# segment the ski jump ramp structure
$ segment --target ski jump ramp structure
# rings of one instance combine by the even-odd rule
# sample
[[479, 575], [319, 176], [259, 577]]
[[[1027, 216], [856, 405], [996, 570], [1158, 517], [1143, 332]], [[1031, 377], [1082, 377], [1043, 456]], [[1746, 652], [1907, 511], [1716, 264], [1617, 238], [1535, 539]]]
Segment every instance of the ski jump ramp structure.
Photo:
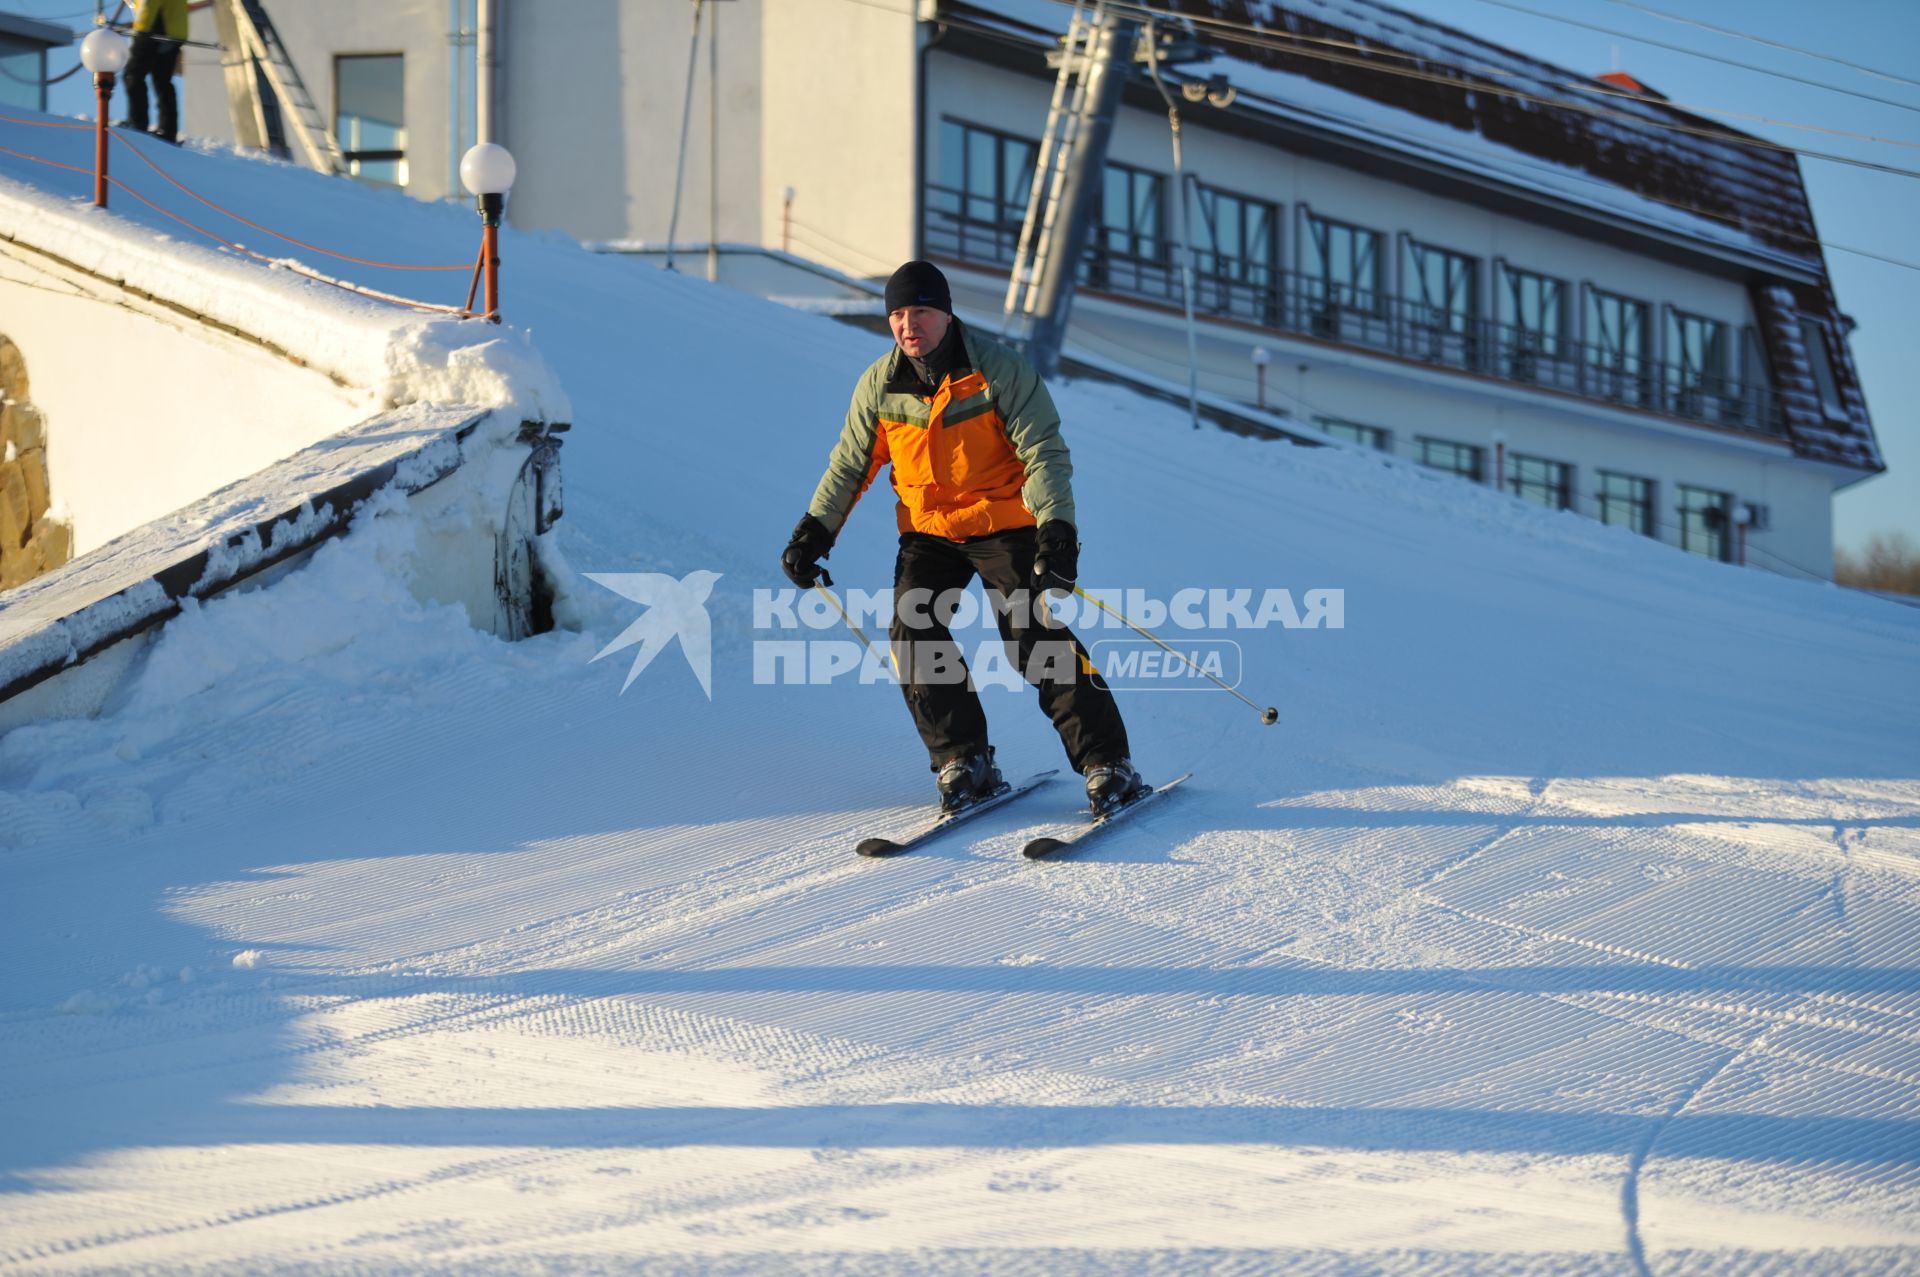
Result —
[[[201, 246], [155, 232], [165, 214], [116, 192], [115, 209], [95, 209], [67, 189], [80, 179], [50, 167], [49, 190], [0, 177], [0, 332], [12, 345], [3, 395], [13, 424], [31, 422], [40, 493], [2, 532], [47, 534], [49, 569], [0, 593], [0, 733], [34, 719], [92, 714], [108, 703], [161, 623], [202, 599], [275, 580], [369, 511], [412, 514], [418, 526], [409, 582], [421, 601], [462, 605], [474, 626], [511, 639], [551, 627], [551, 596], [537, 544], [561, 513], [560, 435], [567, 428], [564, 396], [522, 333], [481, 320], [412, 309], [279, 259]], [[91, 137], [86, 130], [19, 128], [59, 163]]]

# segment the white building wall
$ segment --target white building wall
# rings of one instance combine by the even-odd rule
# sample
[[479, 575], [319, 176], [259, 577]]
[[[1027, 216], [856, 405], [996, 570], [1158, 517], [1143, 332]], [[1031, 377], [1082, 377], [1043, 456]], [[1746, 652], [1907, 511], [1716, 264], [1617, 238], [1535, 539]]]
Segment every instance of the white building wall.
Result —
[[918, 105], [921, 29], [908, 4], [882, 6], [848, 3], [797, 3], [775, 0], [763, 12], [765, 49], [762, 196], [765, 224], [778, 236], [784, 188], [794, 188], [795, 250], [854, 275], [883, 277], [914, 254], [914, 211], [918, 198], [914, 125]]
[[[514, 152], [519, 172], [507, 215], [518, 226], [560, 230], [584, 239], [665, 239], [670, 222], [687, 81], [693, 5], [684, 0], [493, 0], [500, 14], [501, 106], [496, 138]], [[459, 153], [474, 140], [465, 127], [455, 136], [455, 62], [466, 102], [475, 93], [472, 48], [454, 50], [455, 0], [330, 0], [325, 4], [273, 4], [268, 11], [327, 122], [335, 118], [334, 58], [354, 53], [403, 53], [411, 194], [423, 199], [468, 198], [456, 179]], [[761, 160], [762, 0], [723, 0], [707, 6], [694, 80], [677, 234], [682, 243], [707, 241], [711, 158], [718, 153], [720, 240], [762, 242]], [[188, 50], [182, 129], [189, 134], [230, 142], [234, 136], [217, 52]], [[718, 131], [711, 110], [708, 38], [718, 29]], [[211, 10], [194, 14], [194, 38], [216, 40]]]

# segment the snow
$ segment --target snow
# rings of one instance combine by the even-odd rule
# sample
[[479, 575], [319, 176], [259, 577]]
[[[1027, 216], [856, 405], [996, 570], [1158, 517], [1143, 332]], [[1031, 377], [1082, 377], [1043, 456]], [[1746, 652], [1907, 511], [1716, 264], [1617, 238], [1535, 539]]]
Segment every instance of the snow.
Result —
[[[1720, 246], [1799, 272], [1808, 267], [1807, 253], [1785, 250], [1719, 218], [1700, 216], [1662, 200], [1649, 198], [1568, 164], [1557, 163], [1401, 107], [1228, 53], [1198, 67], [1196, 74], [1226, 73], [1246, 105], [1274, 117], [1295, 120], [1433, 165], [1494, 177], [1527, 192], [1538, 192]], [[1491, 68], [1503, 85], [1552, 99], [1582, 96], [1574, 88], [1586, 78], [1437, 27], [1447, 43], [1418, 38], [1413, 31], [1434, 25], [1391, 9], [1398, 22], [1383, 25], [1377, 7], [1297, 0], [1286, 8], [1331, 23], [1365, 41], [1447, 67], [1460, 66], [1484, 75]], [[1580, 129], [1650, 155], [1658, 154], [1682, 165], [1712, 164], [1721, 178], [1735, 182], [1752, 179], [1727, 170], [1724, 143], [1639, 126], [1641, 118], [1657, 126], [1677, 118], [1669, 108], [1624, 97], [1589, 95], [1586, 104], [1616, 116], [1579, 116]], [[1065, 0], [984, 0], [987, 7], [1028, 26], [1064, 33], [1073, 9]], [[1760, 197], [1748, 195], [1740, 204], [1756, 204], [1779, 197], [1770, 190]], [[1289, 28], [1283, 15], [1270, 29], [1283, 32]], [[1806, 217], [1803, 202], [1788, 221]], [[1204, 21], [1195, 28], [1205, 37], [1212, 28]]]
[[[1283, 710], [1276, 728], [1219, 693], [1131, 694], [1123, 705], [1144, 771], [1197, 777], [1125, 833], [1061, 862], [1023, 862], [1019, 844], [1077, 806], [1061, 781], [921, 853], [868, 863], [850, 845], [921, 808], [932, 781], [891, 687], [754, 685], [754, 590], [784, 588], [775, 564], [878, 337], [543, 235], [503, 240], [506, 316], [571, 395], [567, 513], [544, 548], [570, 629], [507, 645], [405, 588], [421, 519], [382, 509], [271, 587], [207, 600], [167, 625], [103, 715], [35, 723], [0, 736], [0, 1130], [0, 1269], [33, 1273], [1168, 1272], [1618, 1273], [1902, 1271], [1920, 1259], [1920, 613], [1849, 592], [1733, 568], [1352, 449], [1302, 449], [1187, 428], [1184, 410], [1096, 381], [1056, 386], [1074, 456], [1087, 588], [1106, 597], [1216, 587], [1344, 590], [1344, 627], [1239, 631], [1248, 694]], [[180, 156], [222, 202], [255, 201], [316, 242], [365, 226], [379, 257], [447, 258], [472, 216], [225, 154]], [[626, 662], [591, 660], [640, 610], [583, 574], [712, 572], [712, 699], [674, 648], [620, 694]], [[271, 319], [372, 375], [404, 321], [353, 301], [331, 321]], [[842, 588], [883, 586], [896, 543], [884, 493], [871, 493], [831, 559]], [[988, 710], [1009, 772], [1061, 765], [1058, 745], [1026, 693], [988, 692]], [[83, 221], [84, 182], [0, 161], [3, 200]], [[315, 286], [222, 259], [236, 295]], [[102, 234], [98, 266], [163, 273], [170, 249], [116, 259]]]

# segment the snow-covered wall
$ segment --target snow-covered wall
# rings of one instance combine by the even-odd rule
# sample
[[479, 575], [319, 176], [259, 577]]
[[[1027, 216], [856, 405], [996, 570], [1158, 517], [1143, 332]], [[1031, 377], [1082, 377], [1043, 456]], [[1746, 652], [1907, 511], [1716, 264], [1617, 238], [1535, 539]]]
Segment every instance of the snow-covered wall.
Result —
[[17, 251], [0, 277], [0, 315], [29, 362], [34, 400], [46, 417], [52, 493], [73, 521], [75, 554], [82, 554], [366, 416], [369, 396], [238, 336], [183, 318]]

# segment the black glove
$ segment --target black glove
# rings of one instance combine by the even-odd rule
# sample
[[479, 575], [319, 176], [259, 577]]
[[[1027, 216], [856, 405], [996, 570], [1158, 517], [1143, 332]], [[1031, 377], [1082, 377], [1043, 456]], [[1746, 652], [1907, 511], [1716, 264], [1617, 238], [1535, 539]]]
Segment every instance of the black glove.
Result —
[[817, 519], [809, 513], [802, 515], [782, 556], [782, 569], [786, 576], [801, 588], [810, 588], [825, 573], [818, 560], [829, 555], [835, 536]]
[[1036, 533], [1037, 551], [1033, 570], [1040, 590], [1072, 590], [1077, 580], [1078, 550], [1077, 532], [1072, 524], [1062, 520], [1050, 520], [1040, 524]]

